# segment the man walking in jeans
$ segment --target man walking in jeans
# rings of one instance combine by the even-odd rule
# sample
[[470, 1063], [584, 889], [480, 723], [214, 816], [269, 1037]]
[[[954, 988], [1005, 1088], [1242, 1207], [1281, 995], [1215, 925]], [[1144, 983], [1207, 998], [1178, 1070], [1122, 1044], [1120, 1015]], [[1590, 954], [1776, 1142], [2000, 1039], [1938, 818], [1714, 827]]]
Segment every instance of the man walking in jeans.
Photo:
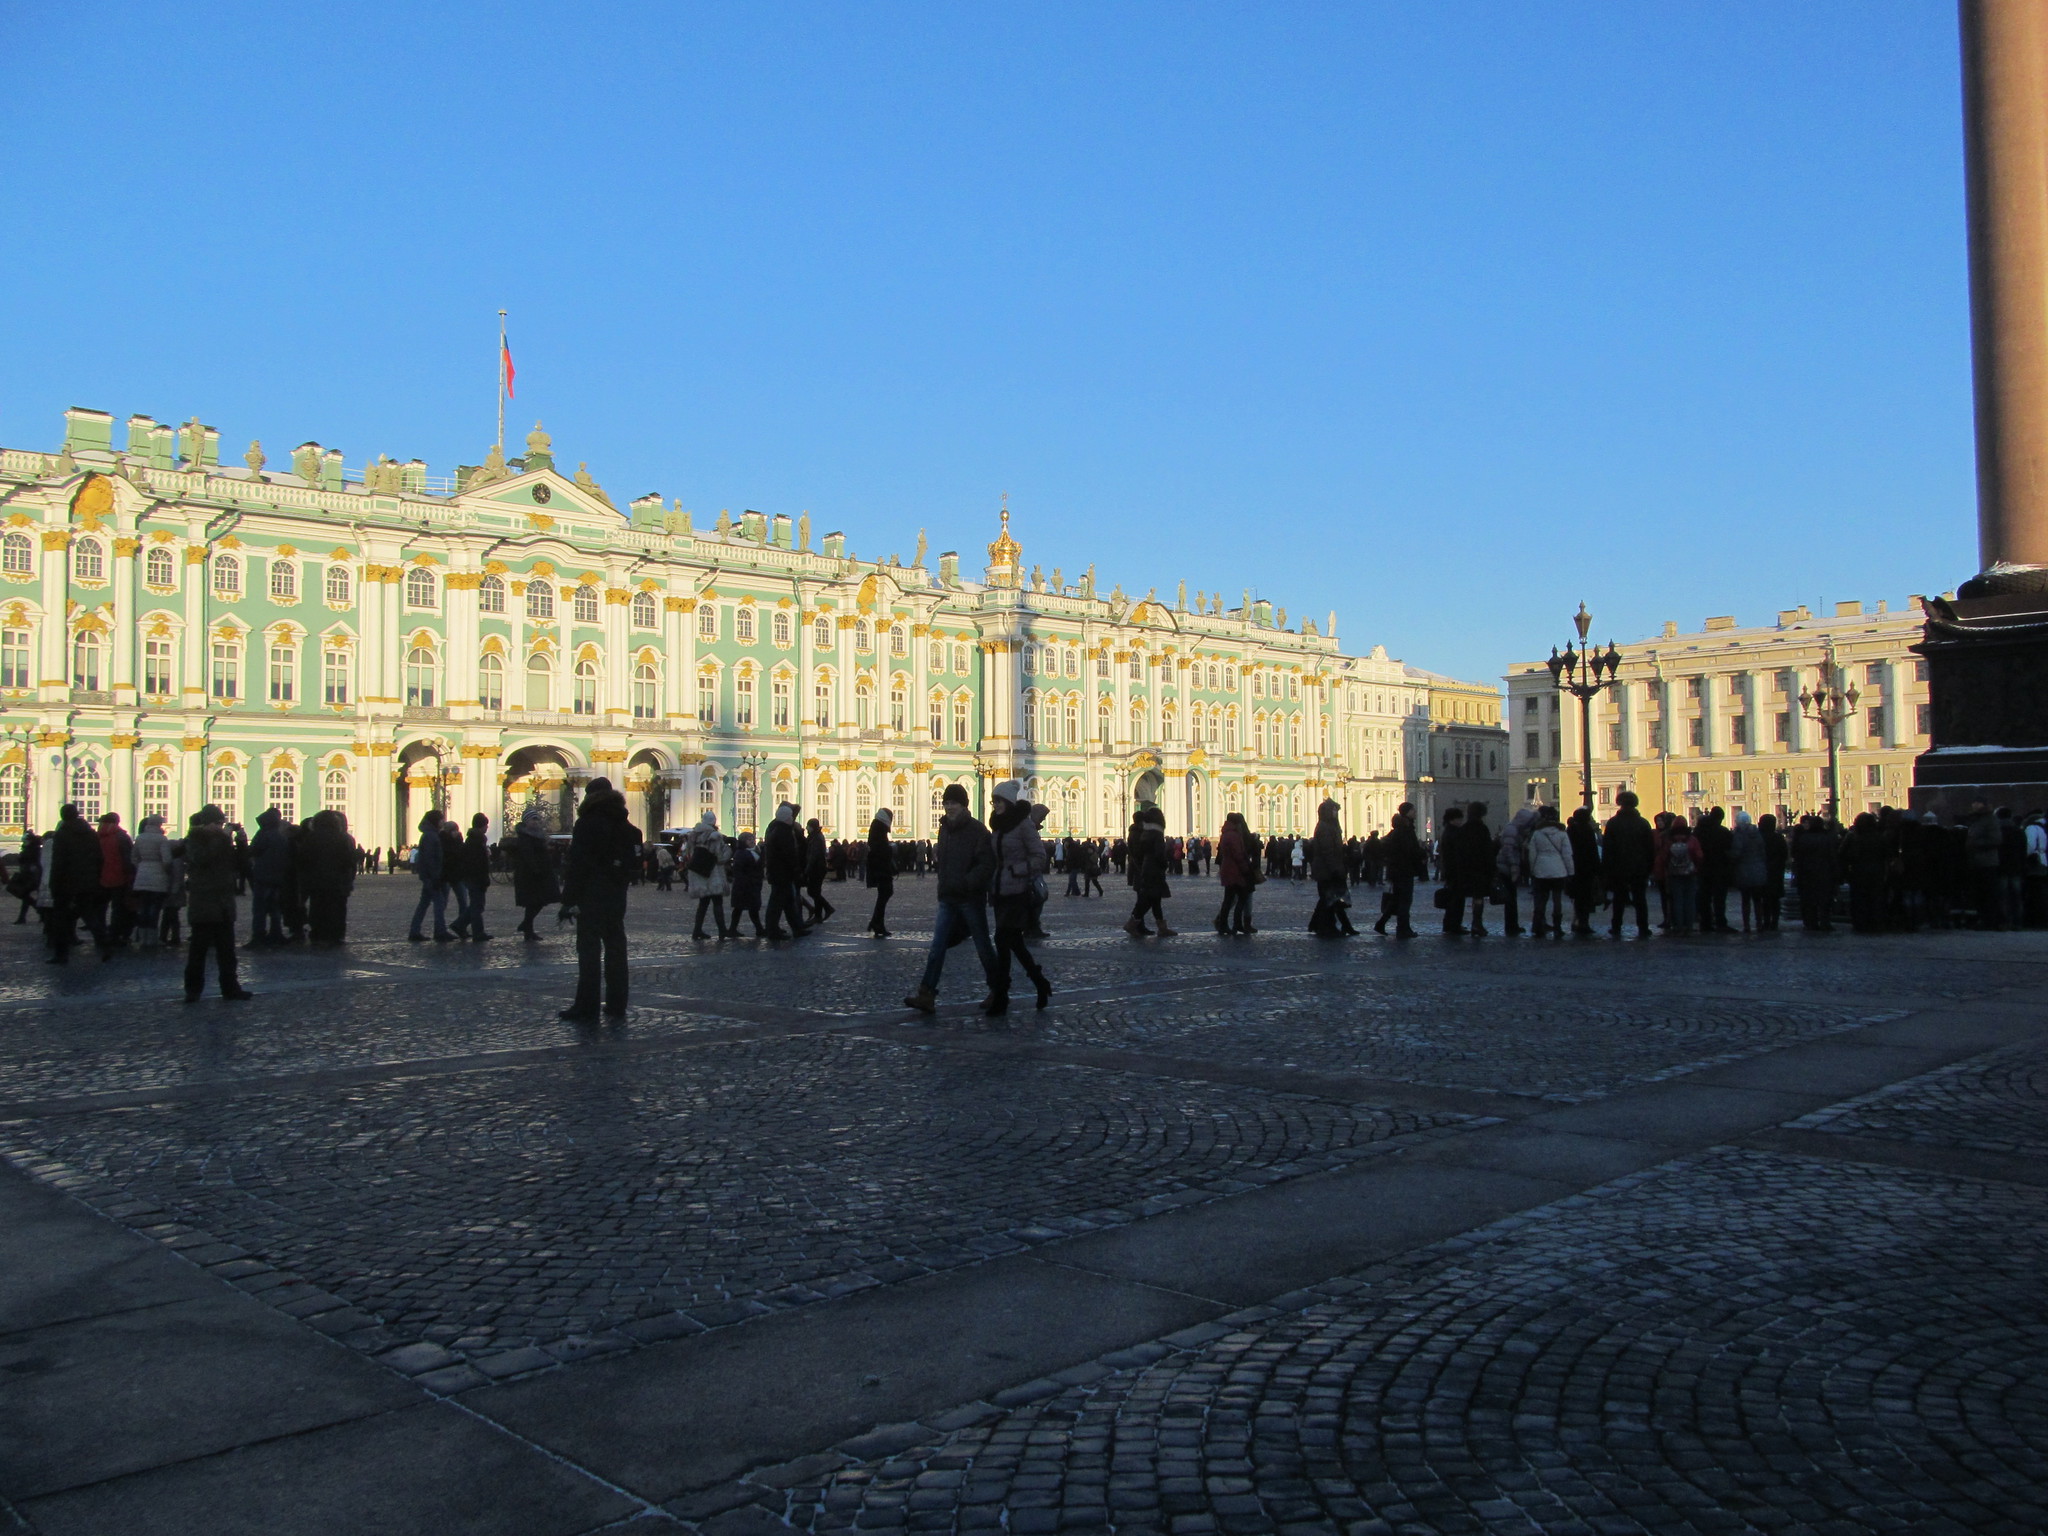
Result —
[[970, 814], [967, 789], [954, 783], [943, 792], [943, 812], [934, 854], [938, 904], [933, 938], [923, 976], [916, 991], [904, 1000], [906, 1006], [928, 1014], [935, 1011], [937, 990], [947, 949], [964, 937], [972, 937], [993, 997], [995, 993], [997, 963], [988, 928], [986, 899], [995, 868], [994, 848], [987, 828]]

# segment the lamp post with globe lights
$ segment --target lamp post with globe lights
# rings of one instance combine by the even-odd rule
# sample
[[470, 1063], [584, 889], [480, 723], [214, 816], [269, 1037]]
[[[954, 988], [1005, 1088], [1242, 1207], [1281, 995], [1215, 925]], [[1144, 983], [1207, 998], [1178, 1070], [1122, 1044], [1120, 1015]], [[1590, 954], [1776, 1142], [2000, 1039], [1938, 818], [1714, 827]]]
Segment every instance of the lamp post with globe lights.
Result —
[[1582, 799], [1589, 817], [1594, 815], [1594, 794], [1592, 764], [1591, 701], [1600, 693], [1617, 685], [1621, 656], [1611, 640], [1605, 651], [1591, 647], [1587, 639], [1593, 618], [1582, 601], [1573, 621], [1579, 638], [1576, 648], [1570, 641], [1561, 654], [1554, 648], [1547, 663], [1556, 686], [1580, 700], [1581, 710], [1583, 770]]
[[1842, 675], [1833, 649], [1830, 645], [1824, 653], [1820, 677], [1814, 686], [1802, 688], [1799, 697], [1802, 713], [1820, 725], [1826, 734], [1828, 765], [1828, 820], [1839, 825], [1839, 789], [1838, 732], [1841, 724], [1857, 712], [1860, 694], [1853, 682], [1843, 685]]

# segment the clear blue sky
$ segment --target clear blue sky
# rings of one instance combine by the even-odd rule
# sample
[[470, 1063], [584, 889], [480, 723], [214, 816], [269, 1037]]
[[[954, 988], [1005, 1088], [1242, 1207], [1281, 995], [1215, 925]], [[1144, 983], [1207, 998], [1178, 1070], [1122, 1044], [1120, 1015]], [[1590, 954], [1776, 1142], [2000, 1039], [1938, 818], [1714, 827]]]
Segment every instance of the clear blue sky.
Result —
[[1957, 67], [1951, 0], [1829, 3], [828, 5], [491, 7], [356, 0], [346, 6], [10, 7], [4, 20], [1, 443], [54, 449], [66, 405], [217, 424], [230, 460], [255, 436], [276, 459], [301, 440], [452, 467], [482, 457], [492, 433], [496, 309], [510, 309], [521, 430], [543, 417], [568, 468], [583, 459], [618, 501], [656, 489], [698, 513], [806, 510], [865, 556], [911, 550], [919, 526], [977, 570], [1005, 490], [1028, 558], [1134, 587], [1255, 590], [1419, 664], [1484, 678], [1549, 649], [1582, 596], [1618, 639], [1724, 612], [1760, 622], [1782, 605], [1942, 591], [1976, 569]]

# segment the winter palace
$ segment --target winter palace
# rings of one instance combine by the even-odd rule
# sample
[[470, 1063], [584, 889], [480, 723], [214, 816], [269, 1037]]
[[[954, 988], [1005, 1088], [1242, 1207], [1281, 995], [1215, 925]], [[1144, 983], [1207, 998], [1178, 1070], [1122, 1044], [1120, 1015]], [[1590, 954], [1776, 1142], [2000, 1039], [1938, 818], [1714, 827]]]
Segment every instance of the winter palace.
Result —
[[890, 806], [904, 835], [928, 835], [943, 786], [1022, 778], [1052, 810], [1051, 831], [1114, 833], [1140, 800], [1161, 805], [1174, 832], [1212, 831], [1235, 808], [1263, 831], [1304, 831], [1328, 794], [1361, 832], [1404, 799], [1505, 798], [1506, 749], [1497, 690], [1342, 651], [1333, 633], [1261, 601], [1096, 591], [1094, 578], [1026, 568], [1006, 510], [979, 580], [963, 574], [957, 554], [858, 559], [836, 531], [813, 543], [808, 519], [748, 511], [705, 528], [653, 495], [618, 509], [585, 469], [562, 474], [538, 426], [517, 459], [498, 452], [439, 481], [418, 461], [345, 469], [341, 453], [308, 441], [275, 467], [253, 442], [239, 464], [221, 464], [215, 428], [71, 409], [59, 451], [0, 450], [0, 828], [48, 827], [66, 798], [90, 813], [185, 815], [210, 799], [244, 822], [273, 804], [295, 819], [337, 807], [363, 842], [399, 846], [428, 805], [499, 821], [535, 803], [560, 822], [578, 786], [601, 774], [624, 786], [643, 827], [683, 824], [712, 809], [729, 831], [752, 828], [786, 798], [844, 837]]

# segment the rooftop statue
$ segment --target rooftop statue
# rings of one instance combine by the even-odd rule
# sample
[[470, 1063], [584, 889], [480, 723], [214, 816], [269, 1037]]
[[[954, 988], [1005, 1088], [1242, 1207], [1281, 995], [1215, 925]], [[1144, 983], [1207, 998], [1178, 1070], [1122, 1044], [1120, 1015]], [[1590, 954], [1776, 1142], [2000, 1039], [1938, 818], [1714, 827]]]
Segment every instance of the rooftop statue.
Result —
[[808, 512], [803, 512], [798, 519], [798, 549], [807, 551], [810, 547], [811, 531], [811, 520]]
[[264, 468], [267, 460], [261, 448], [260, 440], [252, 440], [244, 456], [245, 462], [249, 469], [252, 479], [260, 480], [264, 478]]
[[913, 566], [921, 568], [925, 565], [928, 547], [925, 529], [920, 528], [916, 544], [913, 562]]
[[505, 460], [501, 446], [494, 443], [487, 454], [484, 463], [471, 475], [466, 488], [475, 489], [511, 478], [511, 472]]

